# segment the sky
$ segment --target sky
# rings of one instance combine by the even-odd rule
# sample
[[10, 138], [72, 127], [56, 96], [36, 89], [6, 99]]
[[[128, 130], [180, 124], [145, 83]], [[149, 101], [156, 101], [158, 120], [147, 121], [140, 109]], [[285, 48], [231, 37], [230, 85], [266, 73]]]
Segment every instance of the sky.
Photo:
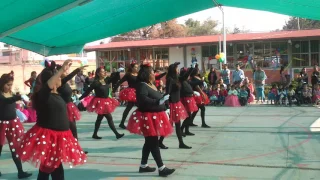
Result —
[[[289, 16], [268, 12], [238, 8], [228, 7], [224, 7], [225, 19], [225, 23], [227, 28], [233, 29], [235, 26], [241, 29], [249, 30], [252, 32], [268, 32], [272, 30], [278, 29], [282, 29], [282, 28], [285, 23], [289, 18]], [[196, 20], [203, 21], [210, 17], [214, 20], [220, 21], [218, 27], [222, 27], [222, 14], [219, 8], [212, 8], [207, 10], [206, 10], [195, 13], [178, 18], [177, 17], [178, 23], [183, 24], [188, 18], [192, 18]], [[102, 40], [106, 43], [109, 42], [110, 38], [105, 39], [86, 44], [89, 45], [98, 45]]]

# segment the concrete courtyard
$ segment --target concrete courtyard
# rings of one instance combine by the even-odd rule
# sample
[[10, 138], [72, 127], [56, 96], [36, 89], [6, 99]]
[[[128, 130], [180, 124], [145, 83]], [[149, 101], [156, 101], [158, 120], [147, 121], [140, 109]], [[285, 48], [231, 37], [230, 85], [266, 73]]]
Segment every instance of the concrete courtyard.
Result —
[[[265, 180], [269, 179], [290, 180], [315, 180], [320, 179], [320, 119], [320, 109], [313, 107], [279, 107], [263, 105], [252, 105], [244, 108], [206, 107], [206, 122], [213, 128], [205, 129], [196, 126], [191, 129], [197, 136], [183, 138], [185, 143], [193, 147], [191, 150], [182, 150], [178, 148], [178, 141], [175, 134], [163, 141], [170, 149], [161, 151], [163, 159], [167, 167], [176, 168], [176, 172], [166, 179], [181, 180]], [[154, 180], [161, 179], [156, 173], [142, 174], [138, 173], [141, 155], [141, 149], [144, 142], [143, 137], [129, 134], [126, 130], [118, 129], [126, 135], [123, 139], [117, 140], [105, 120], [98, 134], [104, 138], [100, 140], [93, 140], [91, 136], [93, 131], [96, 115], [83, 112], [83, 118], [78, 123], [79, 139], [82, 146], [85, 150], [89, 151], [87, 164], [71, 169], [65, 166], [66, 180]], [[15, 166], [11, 158], [7, 144], [3, 152], [0, 161], [1, 180], [10, 180], [17, 179]], [[121, 118], [124, 107], [120, 107], [112, 114], [117, 127]], [[34, 173], [31, 179], [36, 179], [38, 171], [26, 162], [23, 169]], [[149, 164], [155, 167], [155, 163], [150, 155]], [[200, 115], [195, 120], [196, 124], [201, 125]], [[25, 124], [25, 128], [30, 128], [33, 124]]]

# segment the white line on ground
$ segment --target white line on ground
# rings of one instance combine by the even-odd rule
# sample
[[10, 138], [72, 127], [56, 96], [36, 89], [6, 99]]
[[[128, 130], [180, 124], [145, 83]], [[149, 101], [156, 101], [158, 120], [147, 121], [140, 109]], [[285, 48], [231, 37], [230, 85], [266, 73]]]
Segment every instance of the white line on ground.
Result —
[[310, 127], [310, 131], [313, 132], [320, 132], [320, 118], [318, 118]]

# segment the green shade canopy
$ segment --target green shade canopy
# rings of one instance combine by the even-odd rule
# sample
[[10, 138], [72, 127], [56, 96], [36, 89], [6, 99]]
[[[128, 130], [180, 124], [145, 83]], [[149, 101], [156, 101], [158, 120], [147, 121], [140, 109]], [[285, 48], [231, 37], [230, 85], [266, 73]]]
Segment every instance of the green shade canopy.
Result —
[[[196, 1], [186, 0], [50, 0], [6, 0], [0, 3], [0, 41], [9, 44], [36, 52], [45, 56], [80, 52], [85, 44], [90, 42], [161, 22], [192, 13], [214, 7], [215, 5], [212, 0], [200, 0]], [[315, 19], [320, 20], [320, 13], [317, 12], [320, 8], [320, 1], [316, 0], [233, 0], [217, 0], [217, 2], [225, 6], [238, 7], [268, 11], [306, 18]]]

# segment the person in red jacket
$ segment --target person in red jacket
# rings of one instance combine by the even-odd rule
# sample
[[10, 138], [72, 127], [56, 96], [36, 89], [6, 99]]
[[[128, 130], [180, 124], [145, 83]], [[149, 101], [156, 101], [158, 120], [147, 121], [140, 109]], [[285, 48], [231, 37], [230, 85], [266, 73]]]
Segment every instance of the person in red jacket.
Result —
[[224, 104], [225, 100], [225, 99], [228, 95], [228, 91], [226, 90], [224, 86], [220, 86], [220, 90], [218, 100], [221, 104], [222, 106]]

